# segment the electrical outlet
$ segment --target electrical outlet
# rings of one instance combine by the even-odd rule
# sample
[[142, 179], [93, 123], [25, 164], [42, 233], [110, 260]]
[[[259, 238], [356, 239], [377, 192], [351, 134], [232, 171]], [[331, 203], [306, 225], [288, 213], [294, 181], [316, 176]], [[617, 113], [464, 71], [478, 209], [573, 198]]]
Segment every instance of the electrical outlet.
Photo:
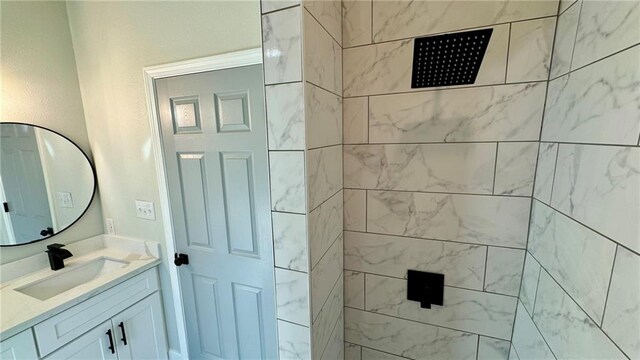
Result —
[[115, 235], [115, 229], [113, 219], [109, 218], [107, 218], [106, 220], [105, 218], [107, 234], [110, 235]]
[[155, 220], [155, 213], [154, 206], [153, 202], [137, 200], [135, 202], [136, 210], [136, 214], [138, 218], [150, 220]]
[[59, 206], [63, 208], [73, 208], [73, 205], [72, 196], [70, 192], [57, 192], [57, 197]]

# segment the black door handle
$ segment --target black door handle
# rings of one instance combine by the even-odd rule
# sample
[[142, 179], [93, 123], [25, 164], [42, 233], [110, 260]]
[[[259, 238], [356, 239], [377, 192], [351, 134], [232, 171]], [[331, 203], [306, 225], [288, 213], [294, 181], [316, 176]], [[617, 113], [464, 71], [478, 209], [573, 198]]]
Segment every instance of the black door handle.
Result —
[[110, 353], [115, 354], [115, 349], [113, 340], [112, 331], [110, 328], [106, 333], [108, 335], [109, 339], [110, 346], [108, 348], [112, 352]]
[[180, 266], [184, 264], [188, 265], [189, 263], [189, 259], [188, 255], [175, 253], [174, 256], [174, 263], [176, 266]]
[[120, 327], [122, 333], [122, 337], [121, 339], [126, 347], [127, 343], [127, 340], [125, 330], [124, 323], [122, 322], [120, 322], [118, 326]]

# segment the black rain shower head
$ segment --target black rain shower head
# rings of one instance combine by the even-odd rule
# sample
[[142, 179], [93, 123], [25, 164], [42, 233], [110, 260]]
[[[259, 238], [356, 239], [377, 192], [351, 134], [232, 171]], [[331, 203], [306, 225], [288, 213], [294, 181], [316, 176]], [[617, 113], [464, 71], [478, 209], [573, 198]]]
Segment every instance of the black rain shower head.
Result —
[[489, 42], [493, 28], [484, 29], [426, 37], [416, 38], [414, 44], [412, 78], [411, 88], [420, 88], [474, 84]]

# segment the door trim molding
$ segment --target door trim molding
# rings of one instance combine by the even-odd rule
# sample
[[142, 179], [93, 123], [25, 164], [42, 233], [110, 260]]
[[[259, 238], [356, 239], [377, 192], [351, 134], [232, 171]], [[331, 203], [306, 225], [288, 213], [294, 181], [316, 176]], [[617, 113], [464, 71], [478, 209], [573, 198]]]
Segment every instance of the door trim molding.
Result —
[[152, 66], [143, 68], [143, 74], [151, 134], [151, 141], [158, 184], [160, 200], [160, 206], [167, 252], [163, 262], [169, 270], [169, 274], [177, 324], [180, 348], [179, 354], [176, 350], [168, 349], [171, 359], [189, 359], [184, 309], [177, 267], [173, 266], [170, 255], [176, 252], [174, 229], [172, 221], [168, 184], [163, 149], [160, 119], [158, 113], [154, 80], [163, 78], [238, 67], [261, 64], [263, 63], [262, 49], [259, 47], [251, 49], [194, 59]]

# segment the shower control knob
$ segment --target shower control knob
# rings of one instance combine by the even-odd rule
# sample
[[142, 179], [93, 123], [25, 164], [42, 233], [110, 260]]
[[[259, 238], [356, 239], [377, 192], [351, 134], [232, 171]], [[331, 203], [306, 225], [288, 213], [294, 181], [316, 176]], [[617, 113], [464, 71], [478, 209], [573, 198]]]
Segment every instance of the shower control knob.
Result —
[[188, 255], [175, 253], [174, 256], [174, 263], [176, 266], [180, 266], [184, 264], [188, 265], [189, 263], [189, 259]]

